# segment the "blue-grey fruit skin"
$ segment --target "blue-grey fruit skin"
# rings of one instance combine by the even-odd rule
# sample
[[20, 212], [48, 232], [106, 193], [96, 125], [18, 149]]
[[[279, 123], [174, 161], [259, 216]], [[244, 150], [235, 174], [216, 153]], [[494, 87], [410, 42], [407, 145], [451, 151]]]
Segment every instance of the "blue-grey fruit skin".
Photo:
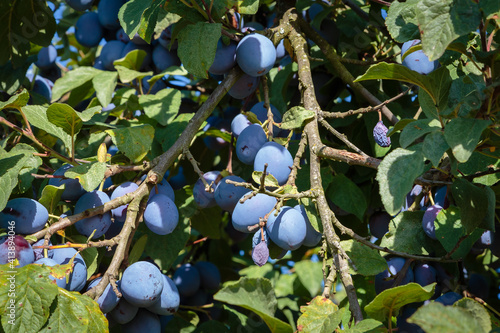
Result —
[[162, 275], [163, 277], [163, 288], [160, 297], [154, 304], [147, 308], [150, 311], [159, 315], [173, 315], [178, 309], [180, 302], [180, 297], [179, 292], [174, 282], [166, 275]]
[[[61, 196], [61, 200], [67, 200], [74, 201], [80, 198], [86, 192], [81, 185], [78, 179], [51, 178], [47, 184], [58, 187], [64, 184], [65, 186], [64, 192]], [[65, 164], [54, 172], [54, 176], [64, 176], [65, 172], [69, 169], [73, 168], [73, 166], [69, 164]]]
[[255, 157], [260, 149], [267, 141], [267, 137], [264, 131], [260, 125], [256, 124], [252, 124], [244, 129], [240, 134], [236, 142], [236, 154], [238, 158], [242, 163], [250, 165], [254, 164]]
[[[439, 61], [429, 61], [429, 58], [424, 54], [423, 50], [419, 50], [407, 55], [401, 64], [406, 67], [421, 74], [428, 74], [433, 71], [439, 67]], [[401, 50], [401, 54], [404, 55], [410, 47], [414, 46], [420, 43], [420, 40], [416, 39], [407, 42], [403, 44]]]
[[213, 64], [211, 66], [209, 70], [210, 73], [218, 75], [222, 75], [226, 73], [235, 66], [236, 62], [236, 48], [237, 44], [232, 40], [227, 46], [223, 43], [222, 39], [219, 39]]
[[76, 256], [73, 262], [73, 270], [69, 278], [69, 282], [66, 289], [70, 291], [81, 291], [84, 287], [86, 283], [87, 279], [87, 267], [83, 258], [75, 249], [71, 248], [57, 248], [59, 249], [54, 249], [54, 253], [52, 259], [57, 263], [61, 265], [64, 264], [68, 264], [73, 256], [77, 255]]
[[[75, 227], [79, 233], [88, 237], [94, 232], [92, 239], [96, 239], [105, 234], [111, 225], [111, 212], [107, 212], [101, 215], [97, 215], [83, 219], [75, 223]], [[78, 214], [88, 209], [95, 208], [107, 203], [110, 199], [108, 195], [101, 191], [93, 191], [85, 194], [76, 202], [74, 213]]]
[[251, 95], [257, 89], [260, 79], [259, 77], [251, 76], [247, 74], [243, 74], [230, 89], [227, 94], [236, 99], [243, 99]]
[[99, 21], [98, 13], [93, 12], [86, 12], [81, 16], [76, 23], [75, 28], [75, 37], [78, 42], [82, 45], [86, 47], [94, 47], [98, 45], [103, 36], [103, 29]]
[[[104, 291], [97, 301], [100, 308], [103, 313], [107, 313], [113, 310], [116, 306], [120, 300], [115, 293], [110, 283], [109, 282]], [[94, 287], [99, 283], [102, 278], [100, 277], [94, 280], [87, 286], [87, 291]], [[117, 281], [117, 288], [120, 293], [120, 285], [121, 281]]]
[[376, 125], [373, 130], [373, 136], [375, 141], [379, 146], [384, 147], [388, 147], [391, 145], [391, 141], [389, 137], [387, 137], [387, 133], [388, 129], [387, 128], [383, 123], [382, 121], [379, 121]]
[[37, 201], [29, 198], [16, 198], [8, 201], [4, 210], [0, 212], [0, 228], [6, 229], [10, 226], [13, 226], [16, 234], [31, 234], [42, 230], [48, 220], [49, 217], [47, 209]]
[[276, 58], [276, 49], [270, 39], [262, 35], [254, 33], [246, 36], [239, 42], [236, 51], [236, 60], [241, 69], [247, 74], [256, 77], [267, 74], [274, 65]]
[[123, 273], [120, 285], [123, 297], [131, 304], [138, 307], [147, 307], [153, 305], [160, 297], [161, 292], [163, 288], [163, 278], [159, 269], [152, 263], [145, 261], [138, 261], [128, 267]]

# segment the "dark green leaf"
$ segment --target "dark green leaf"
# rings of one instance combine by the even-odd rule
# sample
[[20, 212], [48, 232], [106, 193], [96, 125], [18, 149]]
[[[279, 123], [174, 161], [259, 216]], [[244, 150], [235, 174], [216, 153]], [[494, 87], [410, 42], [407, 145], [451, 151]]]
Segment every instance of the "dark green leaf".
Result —
[[418, 325], [427, 332], [452, 332], [471, 333], [484, 332], [481, 326], [469, 312], [461, 307], [451, 306], [445, 306], [440, 303], [434, 302], [424, 306], [420, 307], [407, 321]]
[[302, 314], [299, 318], [297, 323], [298, 327], [297, 327], [300, 332], [308, 332], [329, 333], [335, 331], [341, 322], [343, 311], [339, 311], [338, 306], [330, 300], [321, 296], [317, 296], [311, 300], [311, 302], [306, 306], [301, 306], [301, 310]]
[[146, 234], [142, 236], [137, 240], [132, 248], [128, 257], [128, 263], [131, 265], [139, 260], [143, 253], [146, 246], [148, 242], [148, 235]]
[[495, 0], [479, 0], [479, 6], [483, 12], [485, 17], [489, 17], [491, 15], [498, 13], [500, 10], [500, 2], [499, 2]]
[[416, 13], [415, 8], [419, 1], [420, 0], [412, 0], [404, 2], [395, 1], [391, 3], [385, 23], [390, 34], [398, 42], [403, 43], [409, 40], [418, 39], [420, 35], [418, 28], [418, 23], [416, 17]]
[[120, 9], [118, 15], [119, 21], [120, 19], [120, 24], [123, 28], [125, 32], [128, 36], [132, 37], [138, 32], [143, 14], [151, 5], [152, 7], [153, 0], [130, 0], [125, 3]]
[[218, 41], [221, 35], [222, 24], [216, 23], [198, 22], [198, 23], [186, 26], [179, 34], [179, 38], [178, 55], [188, 72], [200, 78], [208, 78], [208, 71], [214, 60]]
[[56, 22], [51, 10], [45, 1], [29, 0], [18, 0], [16, 1], [4, 1], [0, 2], [0, 19], [3, 23], [0, 32], [0, 42], [2, 46], [0, 53], [0, 65], [4, 65], [10, 58], [16, 67], [21, 66], [28, 56], [31, 48], [30, 43], [42, 46], [49, 46], [56, 31]]
[[404, 252], [412, 254], [423, 255], [429, 254], [429, 252], [432, 248], [431, 240], [425, 233], [422, 226], [423, 211], [414, 211], [416, 212], [405, 211], [397, 215], [389, 224], [389, 230], [382, 239], [381, 246], [383, 247], [387, 247], [392, 250]]
[[134, 163], [140, 162], [146, 155], [150, 149], [153, 139], [155, 130], [151, 125], [147, 124], [137, 125], [129, 127], [123, 127], [105, 130], [112, 138], [113, 143], [117, 146], [118, 150], [121, 151]]
[[393, 135], [395, 133], [399, 131], [401, 131], [409, 124], [416, 121], [415, 119], [401, 119], [388, 131], [387, 136], [389, 137]]
[[380, 254], [377, 250], [372, 249], [365, 245], [356, 241], [352, 240], [346, 240], [340, 242], [342, 248], [346, 253], [352, 261], [356, 269], [355, 271], [351, 264], [350, 267], [350, 274], [359, 274], [367, 276], [375, 275], [387, 269], [387, 262]]
[[154, 95], [143, 95], [139, 97], [139, 102], [144, 109], [146, 115], [155, 120], [162, 125], [165, 126], [172, 122], [179, 110], [181, 103], [181, 91], [174, 89], [163, 89]]
[[439, 131], [435, 131], [426, 135], [423, 143], [422, 150], [424, 156], [432, 162], [433, 166], [438, 166], [441, 159], [443, 155], [449, 148], [449, 146], [446, 141], [443, 133]]
[[222, 227], [221, 226], [222, 221], [221, 216], [221, 211], [220, 207], [216, 206], [216, 207], [201, 209], [195, 214], [190, 219], [192, 227], [201, 233], [202, 235], [211, 239], [220, 239]]
[[369, 316], [376, 320], [385, 321], [391, 312], [394, 317], [402, 306], [416, 302], [421, 302], [429, 299], [434, 293], [435, 283], [423, 287], [416, 283], [410, 283], [408, 284], [388, 289], [383, 291], [375, 297], [375, 299], [363, 308]]
[[164, 127], [156, 127], [156, 135], [155, 139], [161, 144], [164, 151], [168, 150], [176, 141], [188, 124], [190, 120], [194, 114], [190, 113], [184, 113], [186, 114], [181, 114], [174, 119], [168, 126]]
[[319, 262], [313, 262], [309, 260], [303, 260], [298, 262], [294, 266], [296, 274], [297, 273], [299, 280], [302, 284], [309, 292], [312, 297], [316, 296], [320, 291], [322, 279], [322, 264]]
[[83, 126], [83, 122], [77, 113], [72, 107], [67, 104], [57, 103], [53, 103], [47, 110], [47, 119], [53, 124], [63, 129], [66, 133], [72, 137], [78, 133]]
[[415, 140], [424, 135], [431, 132], [438, 131], [441, 129], [441, 125], [439, 121], [435, 119], [423, 119], [421, 120], [417, 120], [406, 126], [403, 130], [400, 136], [400, 144], [402, 148], [405, 148], [412, 144]]
[[488, 198], [485, 191], [464, 179], [460, 178], [455, 180], [451, 188], [454, 200], [460, 210], [461, 222], [465, 229], [466, 233], [470, 233], [478, 227], [482, 227], [481, 223], [485, 216], [488, 209]]
[[291, 129], [300, 128], [304, 125], [306, 121], [315, 118], [315, 111], [308, 110], [303, 107], [299, 106], [294, 106], [283, 115], [283, 120], [281, 126], [282, 129]]
[[339, 173], [333, 179], [328, 187], [326, 195], [331, 201], [342, 209], [355, 215], [360, 219], [362, 219], [367, 207], [365, 196], [358, 186], [343, 174]]
[[27, 191], [32, 189], [32, 183], [35, 178], [31, 175], [37, 173], [38, 169], [42, 164], [42, 159], [38, 156], [36, 156], [33, 154], [38, 153], [36, 149], [26, 144], [23, 143], [19, 143], [10, 150], [10, 154], [22, 153], [26, 156], [24, 160], [24, 167], [19, 170], [18, 179], [18, 188], [21, 193], [25, 193]]
[[196, 327], [194, 333], [212, 333], [217, 332], [224, 333], [229, 332], [229, 329], [221, 322], [213, 320], [212, 320], [205, 322], [200, 325]]
[[423, 173], [424, 169], [424, 158], [422, 153], [418, 151], [412, 151], [400, 148], [397, 148], [385, 157], [379, 166], [376, 179], [378, 180], [380, 187], [380, 195], [385, 208], [389, 214], [394, 215], [399, 212], [404, 203], [405, 195], [411, 191], [415, 179]]

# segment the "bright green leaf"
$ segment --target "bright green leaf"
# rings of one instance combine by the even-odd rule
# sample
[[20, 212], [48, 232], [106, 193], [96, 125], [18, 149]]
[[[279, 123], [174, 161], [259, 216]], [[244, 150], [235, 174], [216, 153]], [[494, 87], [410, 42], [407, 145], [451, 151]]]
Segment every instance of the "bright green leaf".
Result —
[[302, 313], [297, 322], [299, 332], [324, 333], [335, 332], [341, 321], [343, 312], [339, 310], [338, 306], [330, 300], [321, 296], [317, 296], [311, 300], [311, 302], [306, 306], [301, 306], [301, 311]]
[[452, 306], [445, 306], [440, 303], [434, 302], [424, 306], [420, 307], [407, 321], [418, 325], [427, 332], [451, 332], [471, 333], [484, 332], [479, 322], [466, 310], [460, 307]]
[[153, 139], [155, 130], [151, 125], [147, 124], [137, 125], [129, 127], [123, 127], [105, 130], [112, 138], [113, 143], [117, 146], [118, 150], [121, 151], [134, 163], [140, 162], [146, 155], [150, 149]]
[[146, 115], [151, 118], [154, 119], [164, 126], [168, 125], [177, 115], [181, 104], [181, 91], [174, 89], [163, 89], [154, 95], [143, 95], [139, 97], [139, 102], [144, 109]]
[[359, 242], [352, 240], [346, 240], [340, 242], [341, 247], [346, 253], [352, 261], [356, 269], [356, 271], [352, 265], [350, 265], [350, 274], [359, 274], [367, 276], [375, 275], [387, 269], [387, 262], [380, 254], [377, 250], [372, 249], [365, 245]]
[[65, 172], [66, 177], [74, 179], [78, 179], [83, 188], [87, 191], [90, 192], [97, 188], [104, 178], [105, 173], [107, 169], [106, 163], [102, 162], [93, 162], [79, 165], [72, 168]]
[[290, 129], [301, 128], [307, 120], [313, 119], [315, 116], [315, 112], [304, 108], [299, 106], [294, 106], [283, 115], [283, 120], [281, 126], [282, 129]]

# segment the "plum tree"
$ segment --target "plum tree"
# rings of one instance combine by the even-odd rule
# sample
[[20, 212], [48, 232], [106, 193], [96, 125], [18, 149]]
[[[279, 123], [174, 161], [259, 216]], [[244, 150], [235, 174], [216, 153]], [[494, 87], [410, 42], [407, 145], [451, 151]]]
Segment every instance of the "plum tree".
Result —
[[193, 295], [197, 292], [200, 287], [201, 283], [201, 279], [200, 274], [197, 268], [193, 265], [188, 263], [183, 265], [176, 269], [173, 278], [175, 284], [181, 297], [188, 297]]
[[299, 211], [290, 207], [283, 207], [278, 214], [270, 214], [266, 224], [266, 226], [270, 239], [277, 245], [283, 249], [288, 250], [294, 250], [301, 246], [306, 236], [307, 231], [307, 227], [305, 219]]
[[237, 182], [244, 182], [243, 178], [236, 176], [228, 176], [221, 179], [214, 192], [214, 198], [218, 206], [227, 211], [232, 212], [237, 203], [242, 196], [250, 191], [250, 190], [240, 186], [236, 186], [232, 184], [226, 183], [226, 180]]
[[220, 75], [226, 74], [229, 70], [235, 66], [236, 62], [236, 51], [237, 43], [230, 41], [229, 44], [225, 44], [222, 39], [219, 39], [213, 63], [209, 69], [209, 72], [213, 74]]
[[[134, 192], [138, 187], [138, 185], [132, 182], [128, 181], [121, 184], [115, 188], [111, 195], [110, 199], [112, 200], [122, 196], [128, 193]], [[126, 212], [128, 205], [123, 205], [121, 206], [116, 208], [111, 211], [115, 220], [116, 221], [120, 222], [124, 222], [126, 217]]]
[[[116, 306], [120, 300], [120, 299], [116, 294], [111, 285], [112, 284], [108, 284], [102, 294], [97, 300], [99, 307], [103, 313], [107, 313], [113, 310]], [[88, 284], [87, 290], [88, 290], [94, 287], [99, 283], [102, 278], [100, 277], [93, 280]], [[120, 281], [117, 281], [116, 286], [118, 291], [121, 292], [120, 285]]]
[[121, 58], [123, 50], [126, 44], [120, 41], [112, 40], [104, 45], [101, 51], [100, 58], [105, 69], [110, 70], [114, 70], [113, 62], [116, 60]]
[[[79, 199], [86, 191], [83, 188], [78, 179], [64, 178], [51, 178], [47, 184], [58, 187], [62, 185], [65, 185], [64, 191], [61, 196], [61, 199], [74, 201]], [[64, 176], [65, 172], [73, 167], [73, 166], [69, 164], [65, 164], [56, 170], [53, 175], [56, 176]]]
[[203, 208], [212, 207], [218, 205], [214, 197], [216, 188], [218, 185], [218, 178], [220, 175], [220, 171], [210, 171], [203, 174], [204, 181], [211, 187], [207, 190], [205, 187], [205, 183], [201, 179], [198, 179], [193, 188], [193, 196], [194, 200], [199, 207]]
[[159, 315], [170, 315], [174, 314], [178, 310], [180, 302], [180, 296], [177, 287], [173, 281], [166, 275], [162, 275], [163, 279], [163, 288], [161, 293], [159, 299], [147, 308], [150, 311]]

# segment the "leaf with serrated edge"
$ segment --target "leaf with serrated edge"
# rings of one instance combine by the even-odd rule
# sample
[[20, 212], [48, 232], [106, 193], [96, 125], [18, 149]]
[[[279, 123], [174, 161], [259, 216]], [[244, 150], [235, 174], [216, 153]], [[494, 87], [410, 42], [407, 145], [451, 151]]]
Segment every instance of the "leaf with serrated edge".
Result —
[[453, 306], [462, 308], [466, 310], [479, 324], [484, 332], [490, 332], [492, 328], [492, 324], [487, 310], [483, 305], [473, 299], [469, 298], [463, 298], [453, 304]]
[[40, 196], [39, 203], [41, 204], [47, 209], [49, 213], [53, 213], [59, 201], [64, 190], [65, 185], [64, 184], [58, 187], [50, 185], [47, 185], [43, 188], [41, 198]]
[[363, 333], [368, 332], [373, 333], [378, 332], [383, 333], [387, 332], [387, 330], [383, 324], [379, 321], [372, 319], [365, 319], [363, 320], [352, 327], [344, 330], [341, 332], [350, 333]]
[[[264, 184], [267, 187], [279, 187], [278, 181], [276, 179], [272, 174], [268, 173], [267, 173], [265, 177]], [[256, 183], [260, 185], [263, 172], [259, 171], [254, 171], [252, 174], [252, 178]]]
[[140, 162], [146, 155], [150, 149], [153, 139], [155, 130], [150, 124], [146, 124], [127, 127], [123, 127], [105, 130], [112, 138], [113, 143], [117, 146], [118, 150], [123, 152], [134, 163]]
[[290, 129], [301, 128], [307, 120], [313, 119], [315, 116], [315, 112], [304, 108], [299, 106], [293, 107], [284, 114], [281, 126], [282, 129]]
[[110, 104], [117, 82], [118, 73], [114, 72], [103, 71], [97, 75], [92, 79], [93, 86], [96, 92], [97, 99], [98, 99], [102, 106], [106, 107]]
[[55, 125], [48, 120], [47, 115], [47, 108], [42, 106], [29, 106], [29, 105], [22, 108], [24, 114], [28, 120], [29, 123], [33, 126], [43, 130], [53, 136], [60, 139], [64, 144], [67, 149], [71, 147], [71, 136], [65, 132], [62, 128]]
[[79, 180], [82, 186], [86, 191], [91, 192], [97, 188], [104, 178], [105, 173], [107, 169], [106, 163], [100, 162], [93, 162], [91, 163], [83, 164], [72, 168], [65, 172], [66, 177]]
[[[17, 269], [13, 273], [6, 264], [0, 267], [0, 303], [1, 319], [2, 325], [6, 333], [23, 332], [38, 332], [46, 322], [49, 317], [51, 304], [58, 293], [58, 289], [57, 285], [52, 283], [48, 277], [50, 272], [47, 268], [37, 265], [27, 265]], [[10, 310], [8, 307], [9, 303], [12, 298], [9, 294], [11, 282], [15, 285], [15, 295], [14, 299], [15, 311], [15, 318], [8, 317]], [[8, 323], [9, 318], [14, 320], [14, 326]], [[7, 279], [14, 276], [14, 280]]]
[[421, 302], [429, 299], [434, 294], [434, 290], [436, 283], [433, 283], [423, 287], [416, 283], [410, 283], [408, 284], [388, 289], [383, 291], [379, 294], [368, 304], [364, 308], [367, 314], [374, 319], [381, 321], [384, 321], [391, 312], [394, 317], [398, 313], [399, 309], [405, 305], [416, 302]]
[[297, 322], [297, 327], [300, 332], [323, 333], [329, 333], [335, 331], [341, 322], [343, 311], [339, 311], [338, 306], [330, 300], [321, 296], [314, 297], [307, 306], [301, 306], [300, 310], [302, 313]]
[[174, 89], [164, 89], [153, 95], [143, 95], [139, 97], [139, 102], [144, 109], [146, 115], [150, 118], [154, 119], [163, 126], [168, 125], [177, 116], [181, 103], [181, 92]]
[[52, 89], [52, 101], [57, 101], [65, 94], [83, 85], [87, 82], [93, 79], [94, 76], [98, 75], [101, 71], [92, 67], [86, 66], [82, 66], [67, 72], [67, 73], [56, 81]]
[[481, 325], [465, 309], [454, 306], [445, 306], [437, 302], [433, 302], [429, 304], [421, 307], [407, 320], [410, 323], [416, 324], [427, 332], [449, 332], [472, 333], [485, 332], [481, 330]]
[[359, 274], [367, 276], [375, 275], [387, 269], [387, 262], [380, 254], [377, 250], [372, 249], [365, 245], [356, 241], [352, 240], [346, 240], [340, 242], [341, 247], [346, 253], [352, 261], [357, 270], [352, 269], [354, 268], [350, 264], [350, 274]]

